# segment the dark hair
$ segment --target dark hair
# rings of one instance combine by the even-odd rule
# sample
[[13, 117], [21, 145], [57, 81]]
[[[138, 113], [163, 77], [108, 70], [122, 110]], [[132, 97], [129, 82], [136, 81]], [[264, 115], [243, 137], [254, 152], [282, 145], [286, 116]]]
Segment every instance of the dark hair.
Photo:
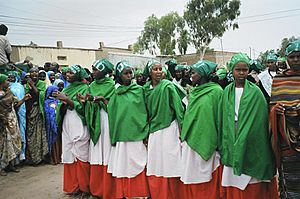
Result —
[[6, 35], [8, 31], [8, 27], [6, 25], [2, 24], [0, 26], [0, 35], [4, 35], [5, 36]]
[[122, 86], [123, 83], [121, 78], [122, 74], [123, 73], [120, 73], [117, 69], [116, 72], [114, 76], [115, 82], [121, 84]]

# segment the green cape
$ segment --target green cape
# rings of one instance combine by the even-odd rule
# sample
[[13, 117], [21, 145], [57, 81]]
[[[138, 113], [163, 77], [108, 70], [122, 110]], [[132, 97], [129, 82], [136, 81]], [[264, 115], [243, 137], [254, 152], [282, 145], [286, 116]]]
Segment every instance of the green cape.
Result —
[[[73, 101], [74, 105], [74, 108], [77, 114], [80, 118], [85, 126], [85, 124], [86, 124], [84, 108], [84, 105], [79, 102], [76, 97], [77, 94], [79, 93], [85, 96], [88, 90], [88, 85], [82, 82], [72, 82], [74, 83], [70, 83], [66, 88], [64, 88], [62, 92], [63, 92], [67, 95], [69, 99]], [[58, 104], [56, 117], [58, 126], [61, 129], [64, 116], [66, 112], [65, 113], [65, 109], [61, 108], [65, 105], [64, 103], [60, 101]]]
[[235, 82], [232, 83], [226, 87], [220, 104], [219, 119], [219, 148], [221, 156], [221, 160], [224, 165], [232, 167], [235, 175], [246, 174], [260, 180], [269, 180], [273, 178], [275, 174], [275, 164], [268, 134], [268, 108], [264, 97], [259, 88], [254, 84], [246, 80], [240, 103], [238, 115], [238, 128], [236, 133], [235, 130]]
[[110, 132], [111, 144], [114, 145], [118, 142], [135, 141], [139, 141], [144, 139], [147, 137], [149, 129], [148, 120], [147, 110], [146, 108], [144, 92], [143, 88], [135, 83], [133, 83], [128, 86], [119, 86], [113, 96], [110, 100], [108, 107], [109, 125]]
[[167, 80], [161, 80], [159, 84], [154, 88], [150, 88], [151, 82], [148, 82], [144, 85], [146, 100], [147, 109], [149, 113], [150, 128], [149, 132], [152, 133], [167, 127], [176, 119], [181, 127], [183, 118], [184, 110], [181, 100], [173, 83]]
[[[39, 107], [42, 114], [43, 119], [45, 122], [45, 120], [44, 103], [46, 91], [46, 85], [44, 81], [38, 80], [37, 84], [35, 85], [37, 89], [39, 92]], [[25, 93], [27, 94], [29, 92], [30, 88], [29, 84], [27, 83], [25, 86]]]
[[[87, 101], [85, 107], [85, 117], [88, 129], [90, 133], [90, 136], [95, 146], [101, 134], [100, 113], [101, 108], [102, 108], [106, 111], [107, 111], [107, 107], [103, 101], [101, 101], [98, 103]], [[101, 78], [103, 79], [93, 81], [90, 85], [89, 92], [90, 92], [92, 96], [102, 96], [108, 99], [113, 95], [115, 89], [114, 85], [114, 81], [111, 78], [107, 77]]]
[[217, 83], [209, 82], [202, 85], [193, 88], [190, 94], [189, 103], [185, 115], [181, 135], [180, 137], [182, 141], [186, 141], [188, 145], [202, 157], [206, 161], [210, 159], [212, 155], [217, 149], [217, 133], [218, 135], [217, 127], [218, 105], [220, 100], [222, 96], [223, 90]]

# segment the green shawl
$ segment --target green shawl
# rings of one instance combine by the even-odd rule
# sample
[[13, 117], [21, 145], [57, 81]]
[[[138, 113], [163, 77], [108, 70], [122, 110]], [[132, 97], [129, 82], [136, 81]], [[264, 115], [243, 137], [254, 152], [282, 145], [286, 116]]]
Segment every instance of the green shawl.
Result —
[[[74, 83], [70, 83], [66, 88], [64, 88], [62, 92], [63, 92], [67, 95], [69, 99], [73, 101], [74, 105], [74, 108], [77, 114], [80, 118], [85, 126], [86, 123], [85, 118], [84, 105], [79, 102], [76, 96], [79, 93], [85, 96], [88, 90], [88, 85], [82, 82], [72, 82]], [[58, 126], [61, 130], [63, 120], [65, 113], [66, 113], [64, 108], [62, 107], [65, 105], [64, 103], [60, 101], [58, 104], [56, 117]]]
[[268, 108], [264, 97], [259, 88], [254, 84], [246, 80], [240, 103], [238, 117], [238, 125], [237, 132], [235, 132], [235, 82], [232, 83], [226, 87], [220, 104], [219, 119], [219, 149], [221, 156], [221, 160], [224, 165], [232, 167], [235, 175], [246, 174], [260, 180], [269, 180], [273, 178], [275, 174], [275, 164], [268, 134]]
[[173, 83], [167, 80], [161, 80], [159, 84], [154, 88], [150, 88], [151, 82], [148, 82], [144, 85], [146, 100], [147, 109], [149, 114], [150, 129], [149, 132], [152, 133], [167, 127], [176, 119], [181, 127], [183, 118], [184, 110], [181, 100]]
[[[45, 120], [44, 103], [46, 91], [46, 85], [44, 81], [38, 80], [37, 84], [35, 85], [37, 89], [39, 92], [39, 107], [42, 114], [43, 119], [45, 122]], [[28, 83], [25, 86], [25, 92], [26, 94], [29, 93], [30, 89], [31, 89]]]
[[[87, 123], [87, 127], [90, 133], [90, 136], [94, 144], [95, 146], [101, 134], [100, 114], [101, 107], [102, 108], [106, 111], [107, 111], [107, 107], [103, 101], [101, 101], [98, 103], [87, 101], [85, 107], [85, 113], [86, 111], [85, 118]], [[102, 96], [108, 99], [113, 95], [115, 89], [114, 85], [114, 81], [111, 78], [107, 77], [101, 78], [103, 79], [93, 81], [90, 85], [89, 92], [93, 96]]]
[[189, 103], [185, 115], [181, 135], [181, 140], [184, 141], [206, 161], [210, 159], [212, 155], [217, 149], [217, 128], [218, 106], [220, 100], [222, 96], [223, 90], [217, 83], [209, 82], [202, 85], [193, 88], [190, 94]]
[[144, 139], [147, 137], [149, 129], [148, 120], [147, 110], [146, 108], [144, 92], [143, 88], [135, 83], [132, 83], [128, 86], [120, 86], [116, 89], [115, 94], [111, 99], [108, 106], [109, 126], [110, 132], [111, 144], [114, 145], [118, 142], [135, 141], [139, 141]]

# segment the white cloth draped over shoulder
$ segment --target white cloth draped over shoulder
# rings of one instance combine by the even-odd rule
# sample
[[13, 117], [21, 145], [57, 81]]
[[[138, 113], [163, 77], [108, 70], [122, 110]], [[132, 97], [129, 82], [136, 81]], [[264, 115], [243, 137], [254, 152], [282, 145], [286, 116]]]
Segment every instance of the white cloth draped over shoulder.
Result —
[[84, 162], [88, 162], [90, 136], [87, 128], [82, 122], [80, 118], [77, 114], [75, 110], [70, 110], [68, 109], [65, 115], [63, 120], [62, 133], [62, 163], [72, 164], [73, 163], [78, 159]]

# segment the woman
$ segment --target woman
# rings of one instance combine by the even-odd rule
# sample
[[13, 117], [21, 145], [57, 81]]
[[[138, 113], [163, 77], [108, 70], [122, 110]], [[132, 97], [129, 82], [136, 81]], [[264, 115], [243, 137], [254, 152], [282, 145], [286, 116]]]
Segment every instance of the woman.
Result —
[[64, 89], [64, 84], [63, 80], [59, 79], [56, 79], [53, 84], [53, 86], [59, 87], [58, 88], [58, 90], [61, 91]]
[[216, 83], [218, 79], [213, 76], [213, 72], [215, 71], [217, 64], [209, 61], [200, 61], [193, 65], [192, 66], [192, 80], [194, 87], [190, 93], [189, 103], [185, 115], [181, 134], [182, 146], [182, 157], [183, 171], [181, 177], [181, 181], [185, 184], [183, 190], [183, 194], [181, 198], [195, 198], [216, 199], [220, 198], [220, 180], [221, 170], [219, 169], [220, 163], [220, 156], [217, 151], [217, 127], [218, 105], [223, 92], [223, 89]]
[[0, 74], [0, 127], [1, 131], [0, 136], [0, 176], [6, 176], [5, 168], [8, 171], [19, 172], [14, 166], [13, 160], [19, 155], [21, 151], [22, 143], [21, 136], [17, 116], [15, 110], [19, 108], [26, 100], [30, 98], [30, 95], [28, 94], [22, 99], [19, 101], [12, 93], [9, 88], [9, 83], [7, 80], [8, 77], [6, 75]]
[[290, 69], [285, 70], [280, 74], [279, 74], [274, 77], [272, 87], [270, 119], [272, 135], [272, 144], [277, 160], [277, 165], [279, 172], [280, 194], [282, 199], [295, 198], [300, 198], [300, 190], [299, 186], [300, 182], [300, 166], [299, 168], [300, 160], [300, 40], [296, 40], [288, 45], [286, 49], [287, 62]]
[[57, 99], [61, 100], [58, 106], [57, 120], [58, 126], [62, 131], [62, 163], [64, 163], [64, 179], [63, 190], [68, 193], [72, 194], [76, 194], [80, 193], [84, 194], [89, 192], [89, 173], [90, 167], [88, 162], [89, 152], [89, 144], [90, 138], [88, 130], [86, 126], [84, 107], [76, 97], [78, 94], [85, 95], [88, 90], [88, 85], [82, 82], [82, 81], [87, 75], [84, 69], [78, 65], [73, 65], [67, 73], [67, 81], [70, 82], [69, 86], [62, 91], [56, 93]]
[[39, 70], [39, 75], [38, 76], [39, 80], [44, 82], [46, 84], [46, 88], [47, 87], [51, 85], [51, 83], [49, 79], [46, 71], [44, 70]]
[[226, 87], [222, 98], [220, 104], [219, 112], [220, 116], [219, 120], [220, 124], [219, 129], [219, 151], [221, 156], [221, 160], [224, 165], [222, 176], [222, 186], [224, 198], [234, 199], [258, 198], [263, 199], [278, 198], [276, 183], [274, 176], [276, 174], [274, 158], [268, 136], [268, 109], [267, 104], [262, 93], [258, 87], [246, 79], [248, 75], [250, 61], [247, 55], [241, 53], [233, 56], [228, 67], [232, 73], [235, 81]]
[[58, 100], [55, 98], [55, 94], [59, 89], [58, 87], [54, 86], [49, 86], [46, 91], [45, 99], [44, 104], [45, 117], [48, 145], [49, 154], [50, 156], [50, 160], [51, 164], [59, 164], [61, 161], [61, 135], [58, 131], [58, 129], [56, 121], [56, 108], [58, 104]]
[[[22, 143], [22, 147], [19, 159], [20, 161], [24, 161], [25, 160], [26, 144], [26, 107], [24, 102], [18, 109], [17, 113], [20, 131], [21, 133]], [[21, 100], [25, 95], [25, 91], [24, 86], [17, 81], [18, 74], [16, 71], [12, 71], [8, 73], [8, 79], [10, 82], [10, 89], [12, 93], [16, 96], [18, 100]]]
[[106, 198], [110, 198], [112, 194], [112, 176], [107, 171], [107, 167], [110, 155], [111, 149], [109, 134], [108, 122], [107, 109], [107, 103], [110, 98], [113, 94], [115, 89], [113, 80], [105, 75], [113, 70], [114, 65], [105, 59], [95, 61], [92, 67], [93, 71], [93, 75], [95, 80], [90, 84], [89, 93], [86, 97], [87, 99], [85, 106], [86, 117], [87, 127], [88, 127], [91, 139], [90, 138], [89, 161], [91, 166], [90, 175], [90, 190], [93, 196]]
[[116, 178], [115, 182], [116, 192], [116, 198], [121, 198], [125, 197], [129, 198], [136, 197], [150, 197], [146, 175], [147, 152], [146, 147], [143, 142], [148, 135], [149, 126], [143, 88], [135, 83], [132, 83], [133, 75], [133, 69], [127, 62], [119, 62], [116, 66], [116, 78], [117, 88], [109, 103], [108, 108], [109, 126], [111, 142], [115, 148], [114, 153], [111, 154], [112, 158], [111, 164], [109, 166], [112, 171], [112, 175]]
[[157, 60], [151, 60], [148, 64], [149, 73], [151, 77], [151, 81], [147, 82], [144, 86], [146, 99], [146, 103], [149, 114], [150, 133], [148, 143], [148, 154], [147, 173], [151, 197], [155, 199], [158, 198], [162, 199], [167, 198], [178, 198], [179, 193], [181, 169], [181, 145], [179, 137], [179, 134], [183, 117], [184, 109], [179, 96], [173, 83], [167, 80], [162, 79], [162, 66]]
[[46, 88], [46, 86], [44, 82], [38, 79], [38, 68], [30, 68], [30, 75], [27, 79], [27, 83], [25, 86], [25, 92], [30, 94], [33, 97], [26, 101], [26, 116], [27, 126], [26, 130], [27, 142], [26, 153], [27, 157], [26, 158], [30, 164], [36, 165], [40, 163], [45, 160], [48, 153], [48, 149], [47, 136], [45, 126], [44, 104], [44, 100]]
[[55, 73], [52, 71], [48, 71], [47, 73], [49, 81], [50, 81], [50, 82], [52, 86], [55, 80]]

